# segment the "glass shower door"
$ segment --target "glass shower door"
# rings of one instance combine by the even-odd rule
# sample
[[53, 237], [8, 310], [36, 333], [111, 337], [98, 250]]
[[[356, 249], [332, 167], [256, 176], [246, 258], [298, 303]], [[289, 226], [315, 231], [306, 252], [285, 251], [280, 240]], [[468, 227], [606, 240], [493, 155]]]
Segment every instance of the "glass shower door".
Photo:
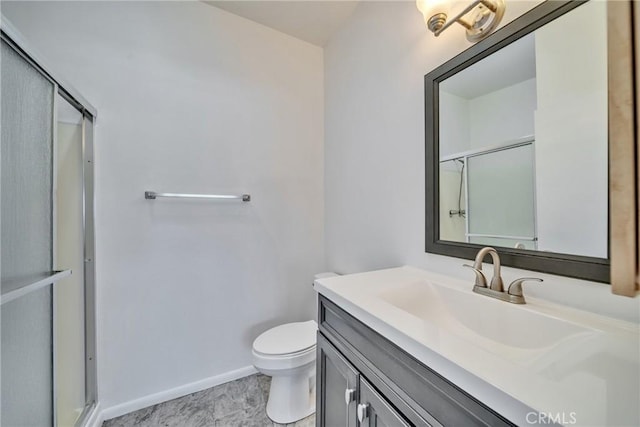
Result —
[[535, 213], [534, 160], [533, 143], [468, 157], [467, 161], [468, 209], [468, 242], [501, 247], [519, 247], [525, 249], [535, 249], [536, 245]]
[[81, 97], [58, 85], [54, 78], [5, 32], [5, 26], [2, 30], [1, 71], [0, 217], [1, 343], [0, 375], [1, 379], [0, 424], [8, 426], [82, 426], [95, 413], [96, 405], [94, 229], [93, 220], [93, 125], [96, 109], [87, 108], [76, 100]]
[[1, 411], [0, 424], [8, 426], [46, 426], [52, 424], [53, 416], [52, 390], [53, 386], [52, 359], [52, 295], [50, 283], [17, 297], [21, 290], [38, 283], [51, 274], [53, 263], [52, 191], [53, 181], [52, 163], [53, 149], [53, 112], [55, 85], [3, 41], [0, 52], [2, 61], [1, 84], [1, 200], [0, 275], [2, 295], [1, 316]]

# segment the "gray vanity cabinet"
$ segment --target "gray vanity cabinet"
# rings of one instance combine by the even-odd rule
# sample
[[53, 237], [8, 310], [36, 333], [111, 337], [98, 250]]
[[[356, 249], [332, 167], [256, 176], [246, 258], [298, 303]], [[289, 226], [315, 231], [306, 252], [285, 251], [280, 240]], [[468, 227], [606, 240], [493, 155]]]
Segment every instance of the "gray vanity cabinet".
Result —
[[509, 421], [468, 394], [342, 309], [321, 294], [319, 300], [317, 355], [316, 427], [401, 426], [514, 426]]
[[335, 426], [356, 427], [356, 418], [359, 376], [355, 368], [318, 332], [317, 343], [317, 375], [316, 380], [317, 388], [316, 425], [321, 426]]
[[382, 427], [397, 427], [410, 426], [394, 408], [359, 373], [322, 334], [318, 332], [317, 345], [317, 384], [318, 388], [317, 393], [316, 425], [328, 427], [356, 427], [360, 420], [359, 426]]
[[357, 414], [361, 426], [376, 427], [410, 427], [411, 425], [405, 421], [403, 417], [395, 410], [392, 405], [383, 398], [362, 376], [360, 379], [360, 396], [358, 401]]

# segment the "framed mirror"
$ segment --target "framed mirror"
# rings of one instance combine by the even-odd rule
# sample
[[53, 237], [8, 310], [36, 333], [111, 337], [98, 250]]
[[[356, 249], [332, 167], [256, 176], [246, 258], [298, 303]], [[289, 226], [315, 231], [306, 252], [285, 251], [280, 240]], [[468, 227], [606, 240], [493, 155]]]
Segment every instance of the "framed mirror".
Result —
[[609, 232], [607, 22], [607, 1], [546, 1], [425, 76], [426, 198], [426, 252], [472, 259], [480, 248], [491, 245], [499, 251], [503, 265], [608, 283], [610, 277]]

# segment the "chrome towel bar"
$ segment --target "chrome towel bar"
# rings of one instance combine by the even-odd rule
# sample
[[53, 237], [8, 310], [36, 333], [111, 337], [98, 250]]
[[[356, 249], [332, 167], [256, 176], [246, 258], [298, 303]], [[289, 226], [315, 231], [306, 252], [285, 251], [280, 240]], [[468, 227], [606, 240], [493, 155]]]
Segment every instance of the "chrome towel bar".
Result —
[[251, 198], [249, 194], [235, 195], [219, 195], [197, 194], [171, 193], [159, 193], [152, 191], [145, 191], [145, 199], [153, 200], [160, 197], [169, 198], [187, 198], [210, 199], [233, 200], [240, 200], [244, 202], [249, 202]]

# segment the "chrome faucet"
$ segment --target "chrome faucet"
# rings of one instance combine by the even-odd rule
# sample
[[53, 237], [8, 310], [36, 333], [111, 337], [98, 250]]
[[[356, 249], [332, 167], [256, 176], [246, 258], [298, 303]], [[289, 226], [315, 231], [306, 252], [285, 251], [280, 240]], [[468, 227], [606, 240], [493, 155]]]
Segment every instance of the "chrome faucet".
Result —
[[[517, 304], [526, 304], [522, 290], [522, 283], [525, 281], [537, 281], [541, 282], [544, 280], [537, 278], [523, 278], [517, 279], [510, 284], [506, 293], [504, 290], [503, 281], [500, 272], [500, 259], [497, 251], [491, 247], [485, 247], [479, 251], [475, 259], [473, 266], [465, 264], [463, 266], [470, 268], [474, 271], [476, 278], [473, 291], [477, 293], [504, 301]], [[493, 275], [489, 287], [487, 287], [487, 280], [482, 270], [482, 264], [483, 260], [487, 254], [491, 255], [493, 264]]]

